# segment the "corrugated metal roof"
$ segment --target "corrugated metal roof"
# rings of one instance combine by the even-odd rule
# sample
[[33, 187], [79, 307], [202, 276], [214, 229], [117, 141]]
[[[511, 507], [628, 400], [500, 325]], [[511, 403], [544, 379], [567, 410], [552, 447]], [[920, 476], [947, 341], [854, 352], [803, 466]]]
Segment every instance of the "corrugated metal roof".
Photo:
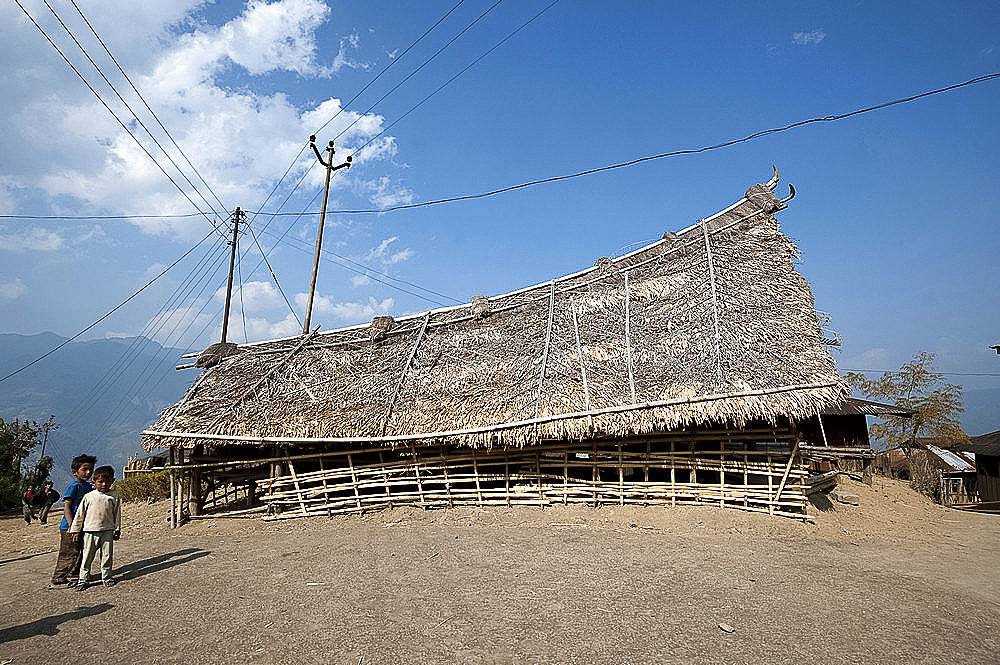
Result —
[[842, 403], [825, 408], [821, 411], [821, 415], [859, 415], [882, 416], [890, 415], [906, 417], [912, 416], [915, 411], [894, 405], [880, 403], [854, 398], [849, 398]]
[[951, 467], [953, 470], [963, 472], [975, 471], [975, 465], [956, 453], [933, 445], [927, 445], [926, 448], [935, 455], [943, 462]]

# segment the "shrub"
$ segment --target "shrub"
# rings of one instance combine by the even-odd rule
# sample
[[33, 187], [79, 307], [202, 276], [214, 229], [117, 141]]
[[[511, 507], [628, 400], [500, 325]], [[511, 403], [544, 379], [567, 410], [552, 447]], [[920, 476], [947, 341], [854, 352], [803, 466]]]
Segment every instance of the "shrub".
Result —
[[159, 472], [135, 474], [116, 481], [114, 488], [124, 503], [153, 500], [154, 501], [170, 497], [170, 479], [168, 470]]

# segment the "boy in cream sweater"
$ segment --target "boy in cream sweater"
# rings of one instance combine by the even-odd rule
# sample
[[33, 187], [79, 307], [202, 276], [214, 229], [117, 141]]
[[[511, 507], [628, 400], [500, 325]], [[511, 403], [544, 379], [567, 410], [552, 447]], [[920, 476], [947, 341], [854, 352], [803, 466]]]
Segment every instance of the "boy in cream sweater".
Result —
[[115, 584], [112, 575], [114, 540], [119, 539], [121, 528], [121, 500], [117, 494], [110, 489], [115, 479], [113, 466], [101, 466], [94, 471], [93, 481], [96, 489], [86, 494], [81, 501], [69, 530], [72, 538], [77, 543], [82, 536], [83, 548], [83, 557], [77, 589], [82, 591], [87, 587], [90, 567], [97, 551], [101, 551], [101, 569], [103, 585], [107, 587]]

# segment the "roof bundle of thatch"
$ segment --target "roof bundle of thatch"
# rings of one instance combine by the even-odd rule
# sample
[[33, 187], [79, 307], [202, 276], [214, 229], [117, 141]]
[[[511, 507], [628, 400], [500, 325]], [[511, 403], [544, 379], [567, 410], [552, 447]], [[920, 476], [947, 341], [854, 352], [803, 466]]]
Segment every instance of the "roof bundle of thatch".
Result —
[[541, 439], [631, 435], [713, 423], [738, 427], [750, 421], [805, 418], [844, 398], [845, 390], [823, 341], [809, 286], [795, 269], [796, 247], [782, 232], [772, 214], [785, 206], [772, 192], [776, 180], [752, 188], [742, 200], [716, 215], [621, 258], [598, 260], [593, 268], [516, 292], [395, 320], [382, 316], [370, 325], [245, 346], [202, 373], [182, 400], [145, 433], [145, 446], [209, 442], [347, 442], [398, 445], [417, 440], [447, 439], [475, 446], [531, 444]]

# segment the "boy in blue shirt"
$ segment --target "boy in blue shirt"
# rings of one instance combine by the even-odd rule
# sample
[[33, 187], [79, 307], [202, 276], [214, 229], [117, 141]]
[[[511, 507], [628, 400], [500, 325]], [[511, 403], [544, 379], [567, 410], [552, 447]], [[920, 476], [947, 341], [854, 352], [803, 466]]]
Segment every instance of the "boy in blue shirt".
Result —
[[97, 457], [83, 454], [73, 458], [71, 465], [71, 470], [75, 479], [67, 487], [64, 493], [63, 518], [59, 526], [60, 544], [58, 557], [50, 588], [70, 588], [77, 583], [82, 560], [82, 542], [74, 541], [69, 531], [78, 507], [84, 496], [95, 489], [89, 480], [93, 472]]

